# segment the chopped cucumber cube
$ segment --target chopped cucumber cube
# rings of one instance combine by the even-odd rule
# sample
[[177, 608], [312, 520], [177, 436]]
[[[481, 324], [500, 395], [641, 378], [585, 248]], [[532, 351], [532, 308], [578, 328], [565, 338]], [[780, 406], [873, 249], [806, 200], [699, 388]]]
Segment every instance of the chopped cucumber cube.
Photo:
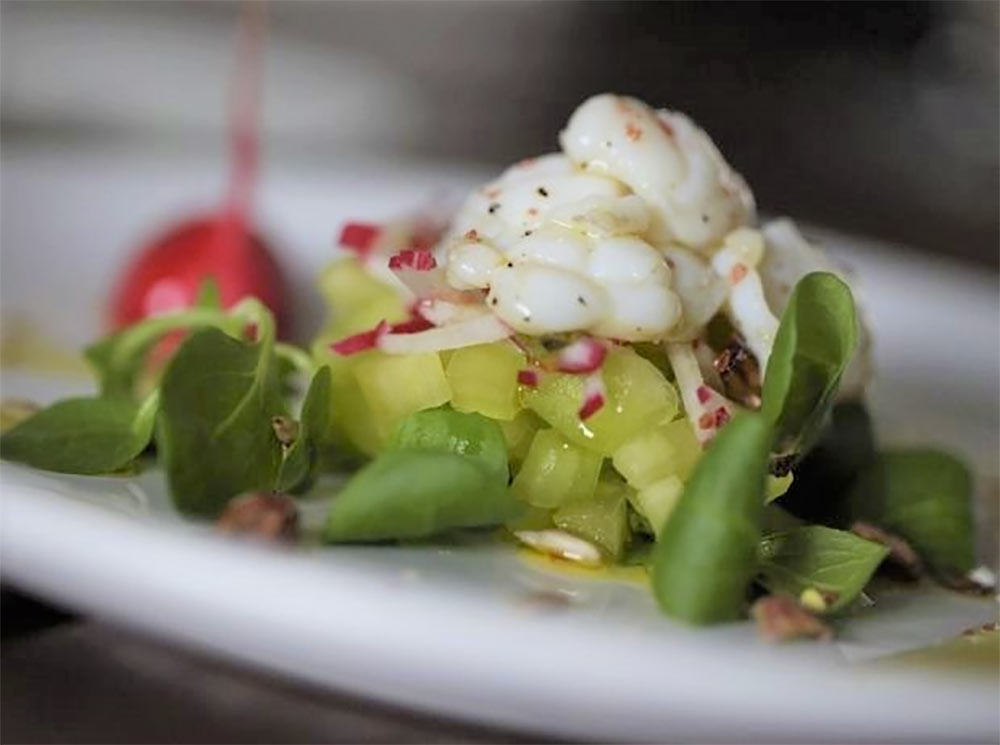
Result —
[[701, 449], [689, 424], [686, 419], [680, 419], [639, 433], [616, 450], [613, 455], [614, 468], [635, 488], [642, 489], [671, 475], [675, 475], [685, 480], [701, 454]]
[[360, 327], [348, 332], [352, 333], [373, 325], [384, 318], [391, 322], [405, 319], [408, 315], [404, 303], [396, 290], [368, 272], [356, 258], [348, 257], [333, 262], [324, 269], [319, 279], [319, 289], [334, 317], [338, 319], [358, 317]]
[[678, 396], [676, 390], [651, 363], [627, 348], [617, 347], [610, 352], [601, 372], [607, 392], [604, 406], [584, 422], [578, 414], [583, 398], [584, 375], [546, 373], [541, 375], [538, 387], [522, 389], [522, 403], [530, 408], [571, 441], [599, 454], [610, 456], [626, 441], [643, 431], [674, 419], [678, 411]]
[[508, 341], [478, 345], [455, 350], [450, 356], [447, 366], [446, 375], [452, 391], [452, 407], [459, 411], [478, 413], [491, 418], [508, 421], [514, 419], [520, 409], [518, 394], [517, 371], [525, 365], [524, 355]]
[[628, 488], [624, 483], [601, 480], [592, 499], [565, 504], [554, 512], [552, 518], [556, 526], [595, 544], [610, 558], [617, 561], [621, 559], [627, 546], [629, 535], [627, 504]]
[[594, 494], [602, 463], [601, 457], [570, 442], [558, 432], [552, 429], [542, 429], [535, 434], [524, 462], [511, 487], [517, 497], [535, 506], [550, 508], [571, 502], [589, 499]]
[[684, 484], [678, 476], [671, 475], [644, 488], [635, 493], [633, 505], [641, 514], [645, 516], [657, 537], [659, 537], [683, 491]]
[[415, 412], [443, 405], [450, 400], [451, 394], [439, 357], [436, 353], [394, 356], [374, 351], [359, 355], [352, 367], [353, 374], [359, 386], [361, 395], [370, 410], [370, 415], [381, 446], [391, 436], [402, 419]]
[[532, 441], [537, 431], [544, 426], [544, 422], [530, 410], [522, 409], [511, 421], [498, 421], [507, 444], [508, 458], [512, 466], [520, 465], [525, 459]]

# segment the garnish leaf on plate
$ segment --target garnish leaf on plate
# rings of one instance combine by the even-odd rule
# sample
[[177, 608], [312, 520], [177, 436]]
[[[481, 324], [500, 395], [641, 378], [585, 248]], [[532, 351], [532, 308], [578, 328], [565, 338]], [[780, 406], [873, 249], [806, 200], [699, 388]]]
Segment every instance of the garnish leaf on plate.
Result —
[[209, 516], [219, 513], [230, 497], [245, 491], [270, 488], [274, 485], [282, 459], [281, 447], [272, 429], [272, 417], [286, 414], [274, 353], [274, 325], [269, 313], [261, 305], [255, 314], [259, 340], [255, 343], [240, 341], [215, 328], [207, 328], [194, 332], [175, 353], [163, 376], [160, 387], [163, 408], [157, 430], [157, 443], [175, 504], [184, 512]]
[[159, 407], [159, 395], [155, 392], [140, 404], [122, 398], [82, 398], [66, 399], [36, 413], [7, 432], [0, 439], [0, 453], [4, 458], [51, 471], [88, 475], [110, 473], [121, 469], [138, 456], [149, 444]]
[[835, 611], [845, 606], [859, 594], [888, 553], [888, 549], [883, 545], [860, 538], [852, 533], [817, 525], [803, 525], [789, 530], [766, 535], [760, 543], [761, 560], [759, 581], [772, 593], [785, 593], [797, 598], [807, 589], [814, 589], [824, 598], [826, 611]]
[[163, 337], [172, 332], [196, 328], [213, 327], [225, 328], [232, 333], [237, 333], [240, 327], [240, 321], [219, 310], [205, 307], [198, 307], [152, 317], [105, 337], [85, 349], [84, 355], [95, 371], [102, 395], [128, 397], [133, 396], [136, 382], [143, 370], [148, 354]]
[[971, 477], [965, 466], [950, 454], [930, 449], [910, 449], [882, 452], [860, 477], [852, 490], [849, 500], [850, 518], [870, 522], [903, 538], [913, 547], [930, 568], [939, 573], [967, 573], [975, 564], [973, 512], [971, 502]]
[[658, 602], [665, 613], [690, 623], [701, 624], [733, 620], [741, 616], [745, 606], [746, 590], [755, 573], [761, 521], [764, 508], [763, 496], [773, 432], [770, 422], [760, 414], [740, 414], [721, 430], [695, 468], [678, 502], [662, 530], [653, 555], [652, 585]]
[[806, 451], [817, 436], [834, 399], [842, 376], [854, 352], [857, 342], [857, 320], [851, 291], [843, 281], [831, 273], [817, 272], [804, 276], [796, 286], [783, 313], [765, 374], [762, 395], [762, 413], [774, 423], [777, 445], [780, 451]]
[[332, 501], [323, 533], [325, 542], [357, 542], [430, 537], [452, 529], [499, 525], [520, 512], [521, 506], [502, 482], [478, 460], [454, 453], [425, 450], [395, 450], [385, 452], [361, 470]]
[[331, 403], [331, 375], [329, 367], [324, 366], [315, 373], [303, 401], [299, 419], [296, 438], [286, 451], [277, 475], [276, 490], [294, 493], [300, 493], [308, 489], [315, 479], [322, 443], [328, 427]]

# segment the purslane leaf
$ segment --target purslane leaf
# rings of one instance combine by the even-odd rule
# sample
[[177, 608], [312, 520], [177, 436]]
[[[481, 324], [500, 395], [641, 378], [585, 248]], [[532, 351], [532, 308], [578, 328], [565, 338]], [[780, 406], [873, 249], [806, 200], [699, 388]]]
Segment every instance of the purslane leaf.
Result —
[[145, 450], [150, 441], [159, 406], [159, 396], [155, 392], [139, 405], [127, 399], [107, 398], [79, 398], [60, 401], [28, 418], [4, 434], [0, 440], [0, 453], [4, 458], [51, 471], [87, 475], [109, 473], [121, 469]]
[[666, 613], [689, 623], [704, 624], [737, 619], [743, 614], [747, 588], [755, 572], [762, 514], [764, 486], [773, 434], [770, 422], [760, 414], [740, 414], [721, 430], [695, 468], [678, 503], [663, 527], [653, 555], [652, 585], [659, 604]]
[[326, 542], [359, 542], [430, 537], [452, 529], [499, 525], [519, 513], [521, 506], [505, 486], [476, 459], [452, 453], [426, 450], [397, 450], [384, 453], [361, 470], [333, 500], [326, 521], [323, 538]]
[[805, 525], [765, 536], [760, 545], [761, 559], [759, 580], [771, 593], [782, 593], [798, 597], [807, 588], [814, 588], [827, 599], [827, 610], [832, 612], [840, 609], [857, 597], [888, 553], [888, 549], [880, 544], [860, 538], [852, 533], [817, 525]]
[[773, 422], [778, 450], [800, 452], [807, 450], [817, 436], [835, 397], [840, 381], [857, 345], [857, 320], [851, 291], [843, 281], [831, 273], [817, 272], [804, 276], [796, 286], [783, 313], [765, 374], [762, 395], [762, 413]]
[[293, 493], [300, 493], [308, 488], [315, 479], [321, 447], [328, 428], [330, 413], [331, 376], [329, 368], [324, 366], [317, 371], [313, 377], [303, 402], [298, 422], [298, 432], [295, 440], [284, 455], [276, 480], [276, 490]]
[[849, 518], [871, 522], [905, 539], [934, 571], [945, 573], [966, 573], [975, 566], [974, 525], [971, 498], [971, 476], [963, 464], [949, 454], [929, 449], [910, 449], [882, 452], [856, 482], [849, 499]]
[[272, 488], [282, 460], [281, 448], [272, 429], [272, 417], [286, 414], [273, 354], [273, 327], [260, 318], [260, 342], [254, 343], [242, 342], [215, 328], [202, 329], [193, 333], [175, 353], [161, 380], [162, 410], [157, 429], [157, 445], [175, 503], [184, 512], [208, 516], [216, 514], [232, 496], [245, 491]]

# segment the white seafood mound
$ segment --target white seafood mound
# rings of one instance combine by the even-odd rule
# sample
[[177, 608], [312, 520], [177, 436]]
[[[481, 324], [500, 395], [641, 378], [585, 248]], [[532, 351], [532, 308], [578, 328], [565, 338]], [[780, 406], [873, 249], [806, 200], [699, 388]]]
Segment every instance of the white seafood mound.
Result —
[[437, 253], [446, 260], [446, 278], [453, 289], [483, 291], [488, 308], [514, 331], [535, 335], [564, 332], [582, 332], [625, 341], [694, 342], [712, 317], [721, 312], [728, 316], [764, 369], [791, 285], [810, 270], [830, 268], [829, 260], [783, 221], [756, 229], [754, 198], [744, 179], [728, 165], [707, 134], [682, 113], [653, 109], [635, 98], [602, 93], [579, 105], [559, 138], [563, 151], [521, 161], [467, 197]]

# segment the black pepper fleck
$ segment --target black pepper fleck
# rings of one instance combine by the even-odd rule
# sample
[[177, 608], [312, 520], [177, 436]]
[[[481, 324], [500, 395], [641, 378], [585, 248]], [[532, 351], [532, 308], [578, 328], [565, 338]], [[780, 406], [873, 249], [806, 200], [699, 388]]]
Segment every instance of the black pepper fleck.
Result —
[[529, 230], [527, 230], [524, 232], [524, 236], [527, 237], [531, 235], [533, 231]]
[[709, 216], [706, 214], [701, 214], [701, 219], [703, 223], [708, 223], [709, 221]]
[[513, 264], [512, 262], [508, 262], [506, 266], [509, 268], [513, 268]]
[[549, 196], [549, 192], [547, 191], [545, 187], [539, 187], [537, 191], [539, 195], [543, 197], [547, 197]]
[[488, 208], [488, 210], [489, 214], [493, 214], [501, 207], [500, 203], [491, 203]]
[[491, 301], [491, 305], [495, 306], [498, 305], [498, 298], [494, 297]]
[[580, 305], [585, 306], [587, 305], [586, 301], [583, 296], [579, 296], [578, 295], [577, 300]]
[[607, 148], [611, 148], [612, 146], [612, 142], [611, 140], [607, 140], [604, 142], [604, 146]]

